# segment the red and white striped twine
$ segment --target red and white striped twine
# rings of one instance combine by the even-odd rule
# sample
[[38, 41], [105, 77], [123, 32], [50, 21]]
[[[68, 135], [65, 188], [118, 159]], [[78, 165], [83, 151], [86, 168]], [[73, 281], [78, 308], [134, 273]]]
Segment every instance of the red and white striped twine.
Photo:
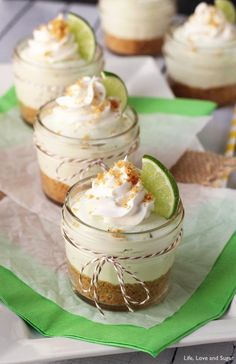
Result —
[[[141, 306], [148, 302], [150, 298], [150, 294], [149, 290], [146, 285], [142, 280], [138, 278], [136, 274], [126, 269], [121, 263], [121, 261], [134, 260], [141, 260], [160, 256], [165, 254], [176, 248], [179, 244], [182, 238], [183, 234], [183, 229], [181, 229], [179, 234], [172, 244], [168, 247], [160, 251], [150, 254], [139, 256], [119, 256], [105, 255], [99, 252], [91, 250], [82, 246], [70, 236], [68, 234], [65, 230], [65, 227], [63, 227], [62, 232], [65, 239], [74, 246], [81, 251], [95, 255], [95, 257], [86, 263], [82, 266], [79, 278], [79, 283], [82, 291], [86, 293], [91, 292], [93, 295], [93, 299], [96, 306], [100, 313], [104, 316], [104, 312], [99, 304], [98, 287], [99, 277], [103, 267], [106, 263], [110, 263], [113, 267], [116, 273], [122, 295], [126, 306], [130, 312], [133, 312], [131, 305], [137, 305]], [[126, 290], [124, 275], [125, 273], [133, 278], [137, 283], [141, 285], [145, 292], [145, 298], [141, 301], [137, 301], [133, 300], [131, 296], [129, 296]], [[83, 274], [86, 268], [95, 264], [95, 265], [92, 277], [88, 288], [84, 287], [81, 277]]]
[[[43, 153], [50, 157], [61, 160], [60, 164], [56, 167], [56, 176], [57, 180], [63, 183], [68, 182], [75, 178], [82, 179], [85, 173], [91, 168], [96, 165], [100, 165], [104, 169], [108, 169], [104, 161], [108, 161], [113, 159], [116, 160], [120, 158], [124, 158], [127, 155], [131, 154], [138, 148], [139, 144], [139, 135], [131, 145], [128, 151], [126, 152], [123, 151], [118, 153], [115, 153], [106, 157], [91, 159], [86, 159], [67, 157], [62, 157], [61, 155], [52, 153], [47, 150], [41, 145], [38, 143], [36, 138], [34, 138], [35, 147]], [[66, 164], [83, 164], [83, 167], [72, 175], [64, 178], [60, 177], [60, 169]]]

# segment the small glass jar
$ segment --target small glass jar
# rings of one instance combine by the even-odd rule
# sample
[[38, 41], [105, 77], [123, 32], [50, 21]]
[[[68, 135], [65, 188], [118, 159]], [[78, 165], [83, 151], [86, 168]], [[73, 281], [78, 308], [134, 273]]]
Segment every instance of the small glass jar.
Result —
[[37, 151], [37, 155], [40, 168], [43, 190], [48, 197], [55, 202], [61, 204], [64, 202], [67, 191], [72, 185], [80, 179], [95, 174], [99, 169], [99, 163], [102, 162], [109, 166], [114, 162], [128, 155], [130, 160], [134, 160], [139, 144], [139, 133], [140, 133], [137, 113], [133, 109], [128, 106], [120, 117], [125, 129], [111, 136], [97, 139], [76, 138], [60, 135], [47, 128], [43, 122], [44, 118], [55, 106], [55, 100], [41, 108], [34, 126], [34, 140]]
[[104, 32], [105, 42], [108, 48], [115, 53], [126, 55], [156, 55], [161, 53], [164, 35], [169, 27], [172, 19], [176, 11], [175, 1], [171, 0], [154, 0], [150, 1], [144, 0], [112, 0], [99, 0], [99, 5], [102, 27]]
[[196, 46], [194, 43], [186, 42], [176, 38], [175, 33], [177, 27], [181, 25], [174, 26], [166, 36], [163, 51], [166, 65], [167, 75], [170, 85], [176, 96], [181, 97], [208, 100], [215, 102], [220, 106], [235, 103], [236, 97], [236, 41], [211, 46], [207, 45]]
[[73, 186], [68, 193], [62, 212], [62, 232], [64, 237], [69, 275], [74, 292], [85, 301], [100, 308], [118, 311], [134, 310], [160, 303], [167, 294], [170, 282], [170, 273], [174, 260], [176, 250], [182, 238], [182, 231], [184, 212], [181, 201], [175, 215], [169, 221], [157, 216], [157, 224], [150, 230], [133, 232], [107, 231], [94, 227], [79, 219], [73, 212], [73, 203], [91, 187], [91, 177], [80, 181]]
[[25, 39], [17, 45], [14, 51], [13, 61], [14, 79], [17, 96], [22, 117], [27, 123], [32, 124], [35, 120], [39, 108], [47, 102], [54, 99], [62, 94], [65, 88], [76, 81], [83, 76], [88, 76], [99, 75], [104, 66], [103, 52], [101, 47], [97, 45], [96, 53], [93, 60], [86, 63], [82, 60], [66, 61], [58, 63], [42, 64], [21, 58], [21, 54], [28, 44], [28, 39]]

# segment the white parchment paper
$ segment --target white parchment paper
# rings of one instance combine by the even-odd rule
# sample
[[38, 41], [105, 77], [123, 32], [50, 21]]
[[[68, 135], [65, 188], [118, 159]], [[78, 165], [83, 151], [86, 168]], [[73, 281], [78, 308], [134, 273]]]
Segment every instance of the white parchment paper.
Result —
[[214, 189], [193, 185], [179, 185], [186, 213], [184, 226], [185, 230], [183, 242], [177, 251], [176, 259], [172, 273], [171, 289], [164, 303], [135, 313], [113, 313], [106, 311], [104, 319], [96, 309], [88, 305], [75, 296], [72, 292], [66, 271], [64, 246], [57, 220], [53, 223], [47, 219], [48, 210], [44, 210], [44, 216], [30, 212], [28, 209], [23, 208], [7, 197], [0, 202], [0, 264], [8, 268], [37, 292], [55, 302], [66, 310], [98, 322], [109, 324], [131, 324], [148, 328], [161, 322], [173, 314], [186, 302], [208, 274], [212, 266], [236, 227], [236, 191], [228, 189]]

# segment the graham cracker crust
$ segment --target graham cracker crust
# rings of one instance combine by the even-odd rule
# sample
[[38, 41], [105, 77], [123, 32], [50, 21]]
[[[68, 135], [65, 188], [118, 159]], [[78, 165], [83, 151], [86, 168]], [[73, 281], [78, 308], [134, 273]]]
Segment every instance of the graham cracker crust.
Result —
[[228, 85], [220, 87], [210, 88], [206, 89], [187, 86], [168, 77], [169, 83], [176, 97], [191, 98], [198, 99], [207, 100], [215, 102], [220, 106], [229, 105], [235, 103], [236, 97], [236, 84], [232, 85]]
[[36, 117], [38, 110], [36, 109], [30, 108], [32, 107], [27, 106], [21, 102], [19, 102], [19, 106], [21, 115], [23, 119], [26, 123], [31, 125], [32, 126], [36, 118]]
[[63, 204], [68, 190], [71, 187], [63, 183], [53, 179], [49, 177], [41, 171], [40, 170], [42, 186], [44, 192], [49, 199], [58, 204], [61, 205]]
[[[105, 281], [98, 281], [97, 288], [98, 295], [99, 299], [99, 305], [104, 309], [115, 311], [128, 311], [124, 301], [119, 284], [115, 285]], [[140, 309], [145, 308], [151, 305], [157, 304], [163, 301], [167, 293], [169, 285], [170, 269], [168, 272], [156, 280], [144, 282], [149, 290], [150, 296], [150, 300], [143, 305], [132, 305], [132, 309], [133, 308], [137, 310]], [[94, 305], [93, 295], [93, 291], [87, 292], [83, 292], [79, 283], [79, 279], [80, 275], [83, 283], [84, 288], [89, 288], [91, 280], [87, 275], [81, 275], [79, 271], [77, 270], [68, 262], [68, 269], [69, 273], [72, 283], [74, 292], [81, 298], [89, 304]], [[125, 284], [126, 291], [129, 296], [133, 299], [140, 302], [145, 299], [145, 293], [140, 284], [134, 283], [135, 284], [128, 283], [130, 284]]]
[[107, 46], [112, 52], [123, 55], [157, 55], [161, 54], [162, 47], [163, 43], [163, 38], [156, 38], [145, 40], [138, 40], [126, 39], [118, 38], [110, 34], [106, 33], [105, 34], [105, 42]]

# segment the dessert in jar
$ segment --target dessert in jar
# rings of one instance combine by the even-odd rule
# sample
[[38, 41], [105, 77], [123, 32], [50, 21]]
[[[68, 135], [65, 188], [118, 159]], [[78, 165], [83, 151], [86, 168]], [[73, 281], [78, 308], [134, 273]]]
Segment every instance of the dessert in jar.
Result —
[[163, 41], [163, 37], [169, 26], [172, 18], [175, 13], [175, 2], [172, 0], [127, 0], [99, 0], [99, 7], [103, 31], [104, 31], [105, 43], [110, 50], [116, 53], [126, 55], [153, 55], [160, 54]]
[[62, 230], [65, 241], [66, 254], [69, 274], [74, 292], [84, 300], [91, 304], [96, 305], [99, 310], [105, 309], [121, 311], [140, 309], [161, 302], [167, 294], [170, 282], [170, 274], [174, 259], [176, 250], [182, 238], [182, 231], [184, 212], [179, 196], [177, 185], [172, 176], [161, 163], [151, 156], [144, 156], [142, 172], [125, 158], [115, 163], [110, 169], [100, 173], [96, 177], [84, 179], [73, 186], [68, 193], [63, 209]]
[[74, 84], [68, 87], [63, 95], [48, 103], [41, 108], [34, 127], [34, 138], [42, 180], [43, 190], [48, 197], [59, 204], [63, 203], [69, 187], [82, 178], [96, 173], [102, 161], [109, 165], [128, 154], [132, 161], [139, 144], [139, 126], [137, 114], [132, 108], [127, 105], [127, 90], [121, 79], [110, 73], [104, 72], [98, 77], [82, 77]]
[[35, 121], [36, 114], [39, 108], [48, 101], [53, 99], [58, 96], [64, 91], [65, 87], [73, 83], [80, 77], [84, 75], [90, 76], [99, 74], [102, 70], [104, 65], [102, 48], [96, 42], [94, 33], [86, 21], [74, 14], [68, 14], [67, 17], [60, 15], [46, 24], [40, 26], [33, 31], [33, 36], [18, 43], [14, 51], [13, 64], [15, 87], [22, 117], [25, 121], [31, 124]]
[[197, 6], [193, 15], [183, 24], [173, 28], [166, 37], [164, 48], [164, 53], [168, 78], [171, 86], [176, 96], [210, 100], [215, 102], [219, 105], [225, 105], [235, 102], [236, 96], [236, 28], [228, 19], [224, 12], [216, 6], [217, 5], [209, 5], [202, 3]]

